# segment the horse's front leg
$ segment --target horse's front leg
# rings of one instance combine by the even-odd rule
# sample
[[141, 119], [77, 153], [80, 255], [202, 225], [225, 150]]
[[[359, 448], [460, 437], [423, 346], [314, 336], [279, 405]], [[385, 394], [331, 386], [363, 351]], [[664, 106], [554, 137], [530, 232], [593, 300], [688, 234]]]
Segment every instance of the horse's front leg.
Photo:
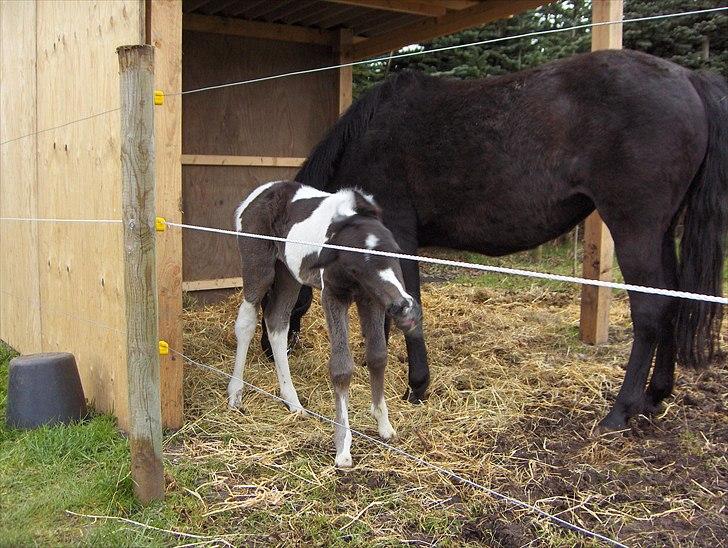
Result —
[[379, 435], [383, 440], [388, 440], [394, 437], [396, 433], [389, 420], [388, 411], [384, 394], [384, 379], [387, 357], [387, 345], [384, 330], [384, 322], [385, 312], [381, 305], [369, 299], [362, 298], [356, 301], [366, 349], [366, 363], [369, 371], [372, 403], [370, 412], [377, 422]]
[[[416, 334], [405, 335], [409, 367], [408, 372], [408, 390], [403, 397], [412, 403], [419, 403], [427, 398], [425, 394], [430, 382], [430, 374], [424, 337], [420, 329]], [[405, 288], [410, 295], [421, 305], [419, 263], [409, 260], [402, 260], [401, 265]], [[414, 250], [407, 251], [407, 253], [416, 253], [416, 246]]]
[[336, 451], [335, 465], [339, 467], [349, 467], [353, 464], [350, 450], [352, 437], [348, 420], [348, 410], [349, 388], [353, 367], [353, 359], [350, 351], [348, 339], [348, 309], [349, 303], [341, 300], [324, 288], [322, 292], [322, 304], [326, 317], [331, 347], [331, 353], [329, 361], [329, 371], [335, 394], [336, 423], [334, 439]]

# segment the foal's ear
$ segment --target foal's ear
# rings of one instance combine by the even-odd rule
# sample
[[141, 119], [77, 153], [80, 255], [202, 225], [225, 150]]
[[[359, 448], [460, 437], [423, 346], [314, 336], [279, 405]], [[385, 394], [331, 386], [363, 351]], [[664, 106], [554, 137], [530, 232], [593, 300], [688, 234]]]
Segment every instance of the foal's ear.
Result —
[[338, 250], [329, 248], [322, 248], [320, 252], [318, 257], [311, 266], [312, 269], [320, 269], [324, 268], [328, 266], [335, 261], [338, 257]]
[[374, 202], [372, 197], [357, 189], [354, 191], [355, 199], [355, 210], [357, 214], [367, 217], [375, 218], [381, 220], [382, 213], [381, 212], [381, 208]]

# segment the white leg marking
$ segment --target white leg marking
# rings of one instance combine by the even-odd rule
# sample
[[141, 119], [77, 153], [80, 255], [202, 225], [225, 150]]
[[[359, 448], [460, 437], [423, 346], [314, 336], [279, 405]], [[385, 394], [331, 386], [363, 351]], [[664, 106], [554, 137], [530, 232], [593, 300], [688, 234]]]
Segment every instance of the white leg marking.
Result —
[[237, 318], [235, 324], [235, 331], [237, 339], [237, 346], [233, 378], [230, 379], [228, 386], [228, 407], [233, 408], [240, 407], [242, 398], [243, 380], [243, 374], [248, 348], [255, 331], [257, 316], [256, 307], [244, 299], [240, 306]]
[[268, 331], [269, 340], [274, 358], [277, 376], [279, 381], [280, 395], [285, 401], [291, 412], [298, 414], [305, 415], [305, 413], [299, 399], [290, 375], [287, 351], [287, 344], [288, 328], [278, 332]]
[[352, 438], [351, 431], [349, 425], [347, 403], [344, 395], [340, 395], [338, 403], [339, 407], [339, 412], [337, 415], [338, 422], [341, 426], [336, 426], [337, 430], [344, 428], [345, 432], [341, 446], [337, 448], [337, 453], [335, 459], [335, 463], [337, 467], [352, 467], [352, 459], [350, 451]]
[[377, 422], [379, 435], [384, 440], [388, 440], [393, 438], [397, 435], [389, 420], [388, 415], [388, 409], [384, 397], [382, 400], [377, 404], [372, 403], [370, 410], [371, 415], [375, 418]]

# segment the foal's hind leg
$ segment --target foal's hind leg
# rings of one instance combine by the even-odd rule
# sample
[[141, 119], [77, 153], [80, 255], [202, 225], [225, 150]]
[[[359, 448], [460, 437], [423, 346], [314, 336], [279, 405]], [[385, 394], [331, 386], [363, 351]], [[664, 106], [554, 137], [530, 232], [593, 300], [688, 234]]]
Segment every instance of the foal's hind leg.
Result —
[[[600, 430], [606, 431], [624, 429], [629, 418], [645, 411], [645, 387], [655, 351], [672, 298], [636, 292], [629, 292], [633, 325], [633, 342], [624, 380], [612, 409], [600, 423]], [[665, 288], [666, 278], [662, 267], [661, 252], [662, 236], [643, 235], [621, 238], [619, 234], [615, 234], [615, 246], [625, 281], [630, 284]]]
[[290, 273], [283, 263], [276, 261], [275, 266], [275, 280], [272, 288], [268, 295], [269, 301], [264, 313], [267, 331], [274, 359], [280, 390], [280, 397], [284, 399], [290, 411], [294, 413], [303, 413], [303, 409], [291, 379], [287, 353], [289, 321], [301, 285]]
[[242, 399], [244, 367], [250, 342], [254, 334], [257, 321], [257, 309], [263, 297], [273, 283], [274, 277], [274, 265], [273, 260], [264, 261], [256, 261], [252, 257], [270, 257], [265, 248], [258, 245], [257, 253], [247, 253], [248, 260], [243, 264], [244, 298], [240, 306], [235, 324], [235, 330], [237, 341], [237, 347], [233, 375], [228, 384], [228, 407], [233, 408], [240, 407]]
[[395, 436], [396, 432], [389, 421], [387, 405], [384, 396], [384, 376], [387, 358], [387, 346], [384, 331], [384, 311], [379, 304], [371, 300], [362, 298], [356, 301], [359, 314], [362, 332], [365, 341], [366, 351], [366, 362], [369, 372], [372, 403], [370, 412], [377, 422], [379, 435], [383, 440], [388, 440]]

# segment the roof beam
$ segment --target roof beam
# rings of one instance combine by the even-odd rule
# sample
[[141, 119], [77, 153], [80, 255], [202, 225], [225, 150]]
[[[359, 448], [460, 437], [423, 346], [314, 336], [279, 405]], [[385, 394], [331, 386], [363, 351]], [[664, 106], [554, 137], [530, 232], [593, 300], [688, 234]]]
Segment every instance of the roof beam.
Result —
[[235, 18], [230, 18], [192, 14], [183, 14], [183, 29], [193, 31], [268, 39], [302, 43], [308, 43], [326, 45], [331, 45], [335, 37], [333, 32], [298, 26], [259, 22]]
[[435, 19], [427, 19], [410, 24], [394, 32], [362, 40], [353, 46], [353, 56], [355, 60], [364, 59], [395, 50], [410, 44], [429, 41], [437, 37], [453, 33], [500, 19], [549, 3], [552, 0], [490, 0], [459, 11], [451, 12]]
[[430, 3], [411, 0], [325, 0], [330, 3], [336, 3], [394, 12], [397, 12], [430, 17], [440, 17], [446, 15], [446, 8], [442, 6], [434, 5]]

